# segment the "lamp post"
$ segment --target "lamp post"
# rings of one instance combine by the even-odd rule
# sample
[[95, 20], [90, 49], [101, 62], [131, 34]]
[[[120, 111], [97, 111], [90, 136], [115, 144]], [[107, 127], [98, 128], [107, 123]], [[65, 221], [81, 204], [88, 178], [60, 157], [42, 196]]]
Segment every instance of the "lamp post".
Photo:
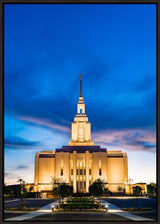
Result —
[[60, 182], [55, 183], [58, 185], [57, 191], [58, 195], [58, 210], [59, 208], [59, 188]]

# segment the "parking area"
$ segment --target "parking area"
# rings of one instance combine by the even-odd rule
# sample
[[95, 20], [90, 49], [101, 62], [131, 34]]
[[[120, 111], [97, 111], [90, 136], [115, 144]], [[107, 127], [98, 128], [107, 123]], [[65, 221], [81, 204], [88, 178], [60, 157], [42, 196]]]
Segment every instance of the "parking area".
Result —
[[137, 201], [137, 197], [109, 197], [105, 198], [102, 198], [102, 200], [106, 200], [110, 203], [112, 203], [116, 205], [121, 208], [125, 208], [136, 207], [138, 206], [138, 201], [139, 199], [140, 205], [143, 208], [152, 208], [153, 210], [156, 209], [157, 203], [156, 199], [143, 197], [139, 197], [139, 198]]
[[[27, 199], [23, 199], [22, 204], [22, 206], [24, 206], [28, 208], [33, 208], [45, 206], [45, 205], [55, 201], [56, 199], [31, 199], [25, 198]], [[19, 199], [13, 199], [15, 200], [5, 201], [4, 204], [4, 208], [11, 208], [13, 207], [18, 208], [20, 207], [20, 203]]]

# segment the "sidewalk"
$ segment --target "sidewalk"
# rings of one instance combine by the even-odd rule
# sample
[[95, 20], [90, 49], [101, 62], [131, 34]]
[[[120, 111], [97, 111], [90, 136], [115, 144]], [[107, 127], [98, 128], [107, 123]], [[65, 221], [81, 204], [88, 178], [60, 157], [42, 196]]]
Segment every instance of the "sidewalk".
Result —
[[58, 202], [56, 201], [51, 203], [50, 203], [40, 208], [39, 210], [31, 212], [27, 214], [23, 215], [10, 218], [4, 220], [7, 221], [21, 221], [33, 218], [39, 216], [47, 214], [45, 213], [50, 213], [52, 212], [51, 205], [55, 204], [54, 205]]
[[[154, 220], [140, 216], [131, 214], [131, 213], [126, 212], [122, 210], [117, 206], [106, 201], [107, 200], [102, 200], [108, 205], [108, 209], [107, 213], [110, 213], [114, 215], [121, 216], [121, 217], [129, 219], [135, 221], [154, 221]], [[48, 204], [42, 207], [38, 210], [33, 212], [31, 212], [27, 214], [14, 217], [6, 219], [4, 220], [7, 221], [21, 221], [26, 220], [43, 215], [47, 214], [48, 213], [52, 213], [51, 206], [51, 205], [55, 204], [53, 205], [57, 204], [57, 201]]]
[[122, 210], [117, 206], [108, 202], [109, 201], [104, 200], [105, 203], [108, 204], [108, 212], [122, 217], [130, 219], [134, 221], [155, 221], [149, 218], [147, 218], [140, 216], [129, 213]]

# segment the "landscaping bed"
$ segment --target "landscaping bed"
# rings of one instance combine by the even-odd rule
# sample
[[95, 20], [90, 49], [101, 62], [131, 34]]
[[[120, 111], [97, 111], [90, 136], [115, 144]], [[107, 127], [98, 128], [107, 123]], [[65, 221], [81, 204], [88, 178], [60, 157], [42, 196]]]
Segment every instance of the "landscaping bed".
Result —
[[10, 207], [12, 208], [5, 208], [6, 211], [35, 211], [39, 209], [39, 207], [33, 208], [34, 207], [29, 208], [23, 207], [22, 209], [14, 207]]
[[[67, 210], [65, 211], [72, 210], [77, 210], [75, 211], [82, 210], [98, 210], [103, 209], [101, 204], [100, 203], [95, 201], [94, 199], [90, 198], [71, 198], [69, 199], [65, 202], [61, 204], [60, 203], [59, 209], [62, 210]], [[53, 210], [57, 210], [56, 208]]]
[[154, 210], [151, 208], [136, 208], [132, 207], [130, 208], [123, 208], [124, 211], [134, 212], [138, 212], [149, 211]]

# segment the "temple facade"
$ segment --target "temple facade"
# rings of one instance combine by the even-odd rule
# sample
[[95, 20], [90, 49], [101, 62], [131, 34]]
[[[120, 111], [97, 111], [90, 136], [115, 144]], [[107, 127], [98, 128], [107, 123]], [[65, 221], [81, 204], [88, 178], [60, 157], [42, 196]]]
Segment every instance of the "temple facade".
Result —
[[52, 190], [52, 177], [58, 178], [73, 186], [73, 192], [88, 193], [89, 191], [89, 187], [95, 180], [99, 178], [104, 181], [109, 190], [113, 192], [117, 192], [119, 185], [128, 192], [128, 167], [127, 154], [120, 151], [109, 151], [108, 152], [106, 148], [102, 148], [98, 145], [94, 145], [94, 141], [91, 140], [91, 125], [85, 112], [85, 105], [82, 94], [82, 75], [80, 78], [80, 95], [79, 100], [77, 106], [77, 113], [72, 124], [72, 131], [71, 141], [69, 141], [68, 146], [62, 146], [62, 148], [55, 149], [54, 151], [42, 151], [36, 154], [35, 159], [35, 172], [34, 187], [34, 191], [43, 193], [44, 194]]

